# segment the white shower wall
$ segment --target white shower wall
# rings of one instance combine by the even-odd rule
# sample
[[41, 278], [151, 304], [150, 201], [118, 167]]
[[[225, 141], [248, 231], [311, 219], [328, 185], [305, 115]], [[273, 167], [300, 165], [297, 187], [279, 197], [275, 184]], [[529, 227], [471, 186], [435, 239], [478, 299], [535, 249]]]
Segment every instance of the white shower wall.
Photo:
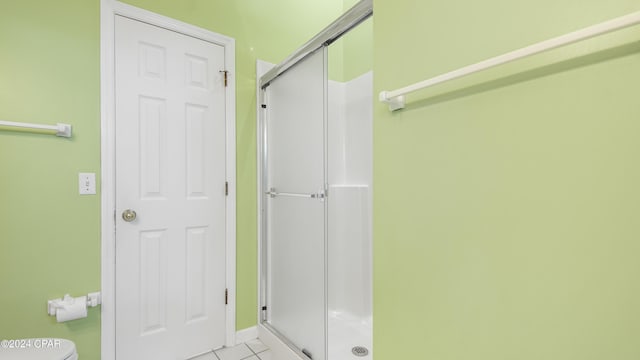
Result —
[[328, 134], [329, 150], [329, 184], [362, 185], [371, 186], [372, 172], [372, 149], [373, 129], [372, 125], [373, 116], [372, 112], [373, 94], [373, 76], [371, 71], [347, 82], [329, 81], [328, 90], [329, 108], [328, 112], [329, 118]]
[[350, 349], [354, 346], [366, 346], [371, 350], [372, 280], [372, 141], [373, 136], [372, 121], [372, 105], [373, 101], [372, 72], [369, 72], [348, 82], [329, 81], [328, 160], [329, 197], [328, 226], [328, 263], [329, 353], [331, 359], [347, 359], [353, 356]]

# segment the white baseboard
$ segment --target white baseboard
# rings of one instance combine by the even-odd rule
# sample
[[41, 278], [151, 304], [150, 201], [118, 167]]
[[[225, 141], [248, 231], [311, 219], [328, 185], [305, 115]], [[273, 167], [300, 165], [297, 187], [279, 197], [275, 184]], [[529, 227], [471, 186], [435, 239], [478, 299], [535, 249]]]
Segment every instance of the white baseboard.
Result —
[[258, 334], [257, 326], [252, 327], [240, 330], [236, 332], [236, 344], [238, 344], [246, 342], [258, 338]]

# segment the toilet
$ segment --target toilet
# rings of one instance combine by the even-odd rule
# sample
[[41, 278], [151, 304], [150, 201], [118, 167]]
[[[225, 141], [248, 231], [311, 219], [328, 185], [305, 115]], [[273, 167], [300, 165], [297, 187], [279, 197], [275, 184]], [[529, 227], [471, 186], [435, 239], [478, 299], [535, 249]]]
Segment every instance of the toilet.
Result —
[[0, 349], [0, 360], [77, 360], [78, 358], [75, 345], [72, 341], [64, 339], [48, 338], [36, 338], [32, 339], [4, 340]]

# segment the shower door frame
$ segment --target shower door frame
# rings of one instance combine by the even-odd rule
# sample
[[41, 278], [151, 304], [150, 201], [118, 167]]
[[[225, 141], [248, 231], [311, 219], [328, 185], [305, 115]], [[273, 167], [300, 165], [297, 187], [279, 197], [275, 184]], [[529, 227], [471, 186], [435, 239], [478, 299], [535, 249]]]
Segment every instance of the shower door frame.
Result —
[[[269, 298], [268, 285], [268, 252], [261, 247], [267, 246], [268, 239], [268, 205], [263, 199], [269, 195], [268, 183], [269, 179], [268, 162], [268, 109], [261, 106], [268, 103], [267, 90], [268, 84], [263, 88], [259, 89], [258, 100], [259, 115], [258, 134], [260, 138], [258, 153], [262, 148], [262, 155], [258, 158], [258, 162], [263, 164], [262, 169], [257, 173], [260, 178], [258, 194], [259, 208], [259, 232], [260, 236], [259, 257], [259, 281], [260, 285], [259, 298], [259, 308], [258, 323], [274, 335], [301, 359], [308, 359], [304, 353], [289, 339], [268, 322], [266, 310], [263, 310]], [[323, 135], [323, 147], [322, 151], [323, 163], [323, 177], [322, 181], [323, 187], [322, 193], [310, 195], [314, 201], [324, 201], [324, 207], [324, 234], [323, 238], [324, 246], [324, 267], [323, 276], [324, 280], [323, 289], [323, 304], [326, 314], [327, 302], [327, 219], [328, 214], [327, 197], [327, 176], [328, 172], [327, 153], [327, 128], [328, 124], [327, 103], [327, 81], [328, 77], [327, 66], [328, 61], [326, 48], [322, 46], [306, 55], [312, 56], [321, 50], [323, 58], [323, 76], [325, 80], [323, 87], [323, 104], [324, 112], [322, 121]], [[326, 353], [327, 319], [325, 315], [324, 324], [324, 348]], [[308, 58], [306, 56], [296, 61], [294, 65]], [[304, 194], [295, 194], [299, 196]]]
[[[263, 105], [267, 105], [267, 88], [271, 82], [291, 68], [318, 50], [326, 47], [373, 15], [373, 0], [362, 0], [337, 19], [293, 53], [261, 76], [260, 69], [266, 63], [258, 63], [257, 70], [258, 81], [257, 85], [257, 146], [256, 150], [257, 160], [257, 200], [258, 210], [257, 214], [258, 236], [258, 306], [257, 313], [259, 337], [272, 348], [275, 356], [282, 360], [309, 359], [291, 341], [281, 334], [267, 322], [266, 313], [268, 294], [268, 256], [267, 205], [265, 199], [268, 183], [268, 171], [267, 110]], [[327, 94], [325, 88], [325, 114], [324, 125], [325, 129], [324, 140], [325, 196], [327, 192], [327, 115]], [[327, 250], [327, 215], [328, 207], [325, 202], [325, 283], [323, 283], [325, 300], [325, 314], [327, 310]], [[325, 346], [327, 340], [327, 320], [325, 315]], [[325, 72], [328, 71], [326, 49], [325, 50]], [[282, 345], [286, 348], [279, 351], [276, 347]]]

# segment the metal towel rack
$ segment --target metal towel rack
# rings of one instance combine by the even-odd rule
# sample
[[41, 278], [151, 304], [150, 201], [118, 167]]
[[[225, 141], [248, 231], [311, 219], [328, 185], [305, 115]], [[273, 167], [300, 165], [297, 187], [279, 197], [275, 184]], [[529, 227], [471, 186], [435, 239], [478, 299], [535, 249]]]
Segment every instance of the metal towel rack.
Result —
[[528, 46], [520, 49], [467, 66], [458, 69], [393, 91], [381, 91], [379, 95], [379, 101], [388, 103], [390, 112], [405, 108], [405, 99], [404, 95], [481, 71], [526, 57], [600, 35], [618, 30], [635, 25], [640, 23], [640, 11], [638, 11], [594, 25], [563, 35]]
[[71, 125], [62, 123], [58, 123], [55, 125], [46, 125], [36, 124], [5, 121], [0, 120], [0, 126], [5, 127], [12, 127], [29, 129], [42, 130], [49, 130], [56, 131], [55, 136], [70, 138], [72, 134], [72, 129]]

